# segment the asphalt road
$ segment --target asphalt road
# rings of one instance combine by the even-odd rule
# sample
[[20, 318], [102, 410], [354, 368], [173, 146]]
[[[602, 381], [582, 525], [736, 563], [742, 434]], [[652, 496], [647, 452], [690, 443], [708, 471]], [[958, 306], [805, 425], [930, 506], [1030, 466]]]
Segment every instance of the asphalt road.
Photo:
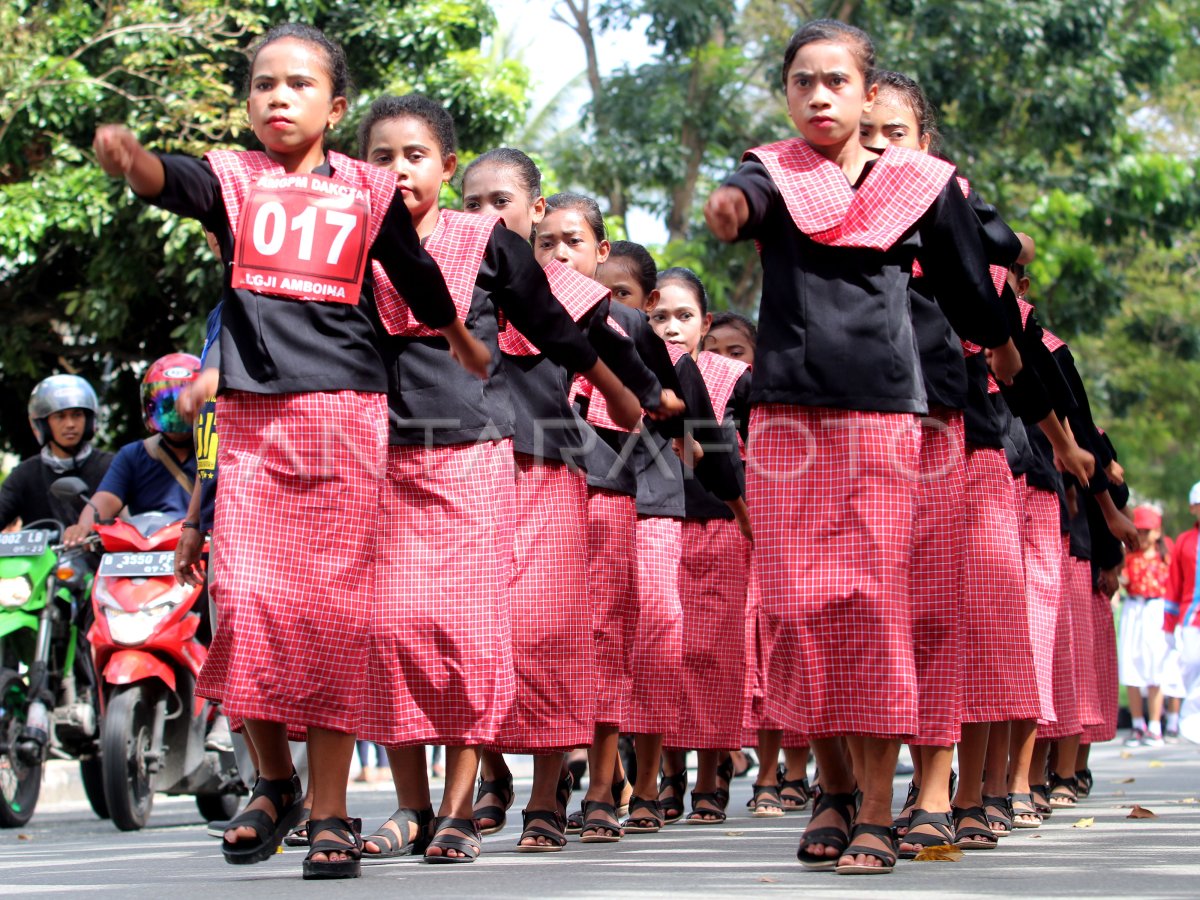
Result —
[[[1018, 832], [993, 851], [968, 853], [960, 863], [900, 863], [894, 875], [855, 878], [803, 871], [793, 856], [807, 812], [773, 820], [752, 820], [743, 806], [750, 793], [750, 778], [735, 781], [730, 820], [719, 827], [672, 826], [656, 835], [632, 835], [616, 845], [580, 845], [574, 837], [562, 853], [534, 855], [515, 854], [519, 813], [500, 834], [485, 839], [484, 855], [472, 865], [430, 866], [413, 859], [367, 866], [360, 881], [304, 883], [300, 877], [301, 850], [290, 850], [256, 867], [231, 867], [222, 861], [218, 840], [209, 839], [193, 803], [159, 796], [150, 828], [122, 835], [78, 803], [44, 807], [24, 829], [0, 832], [0, 895], [119, 896], [123, 898], [364, 897], [411, 892], [420, 897], [522, 898], [526, 897], [641, 898], [683, 894], [713, 898], [781, 895], [832, 896], [1045, 897], [1200, 898], [1200, 746], [1186, 745], [1128, 751], [1116, 744], [1094, 750], [1095, 792], [1074, 811], [1059, 811], [1039, 830]], [[371, 828], [392, 811], [394, 800], [387, 787], [355, 788], [351, 809]], [[1126, 817], [1134, 803], [1156, 812], [1157, 818], [1133, 820]], [[529, 784], [518, 780], [518, 810]], [[1072, 827], [1083, 818], [1095, 819], [1089, 828]], [[903, 782], [897, 780], [897, 803], [904, 794]]]

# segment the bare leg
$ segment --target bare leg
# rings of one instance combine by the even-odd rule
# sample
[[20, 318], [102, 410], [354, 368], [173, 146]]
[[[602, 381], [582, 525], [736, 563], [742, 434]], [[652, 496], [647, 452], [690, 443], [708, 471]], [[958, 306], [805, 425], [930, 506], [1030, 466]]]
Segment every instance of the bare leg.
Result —
[[[617, 774], [620, 769], [620, 762], [618, 750], [619, 730], [616, 725], [596, 724], [593, 741], [588, 753], [589, 786], [584, 798], [584, 802], [612, 803], [612, 788], [615, 781], [619, 780]], [[611, 828], [596, 828], [587, 830], [588, 834], [598, 834], [602, 836], [611, 836], [619, 834], [619, 824], [614, 815]]]
[[[308, 728], [309, 770], [312, 788], [312, 807], [309, 820], [313, 822], [330, 817], [347, 819], [347, 786], [351, 764], [355, 749], [355, 735], [319, 728]], [[315, 854], [311, 857], [314, 862], [346, 860], [348, 855], [335, 851], [327, 854]], [[315, 843], [321, 839], [321, 833], [309, 831], [310, 842]], [[323, 832], [333, 838], [332, 832]], [[283, 734], [286, 739], [286, 727]]]
[[1148, 712], [1147, 718], [1149, 730], [1157, 736], [1161, 736], [1161, 725], [1164, 703], [1164, 696], [1160, 685], [1151, 685], [1146, 687]]
[[[256, 754], [256, 763], [260, 777], [269, 780], [287, 779], [294, 773], [294, 767], [287, 739], [287, 726], [281, 723], [247, 719], [243, 726], [247, 741]], [[248, 804], [244, 811], [261, 810], [274, 819], [284, 811], [276, 809], [268, 798], [259, 798]], [[239, 828], [227, 830], [223, 838], [228, 842], [256, 840], [255, 830], [244, 826]], [[310, 779], [313, 767], [310, 751]]]
[[637, 766], [637, 776], [634, 792], [638, 797], [650, 799], [659, 796], [658, 777], [662, 755], [663, 735], [638, 734], [634, 737]]
[[[566, 754], [561, 752], [534, 756], [534, 774], [531, 795], [526, 810], [531, 811], [541, 811], [558, 812], [557, 794], [557, 788], [564, 769]], [[521, 839], [519, 843], [523, 846], [547, 846], [553, 844], [550, 840], [542, 836]]]
[[[476, 746], [446, 746], [446, 776], [443, 797], [438, 813], [438, 817], [448, 817], [471, 819], [473, 811], [473, 793], [480, 760], [481, 750]], [[448, 829], [446, 833], [470, 839], [475, 836], [457, 829]], [[441, 847], [432, 846], [425, 851], [427, 856], [442, 855]], [[466, 855], [456, 850], [447, 850], [446, 856], [457, 857]]]
[[[913, 780], [919, 787], [915, 808], [930, 812], [950, 812], [949, 780], [952, 768], [954, 747], [917, 746], [912, 748], [915, 772]], [[922, 847], [901, 842], [899, 849], [906, 852], [912, 850], [919, 851]], [[932, 826], [920, 825], [914, 833], [936, 833]]]
[[[502, 781], [512, 775], [502, 754], [494, 751], [480, 751], [480, 759], [479, 763], [480, 777], [485, 781]], [[482, 809], [489, 806], [505, 807], [507, 798], [501, 796], [493, 792], [486, 793], [474, 804], [475, 808]], [[481, 829], [485, 830], [499, 823], [487, 817], [475, 817]], [[449, 751], [447, 751], [447, 784], [449, 781]]]
[[[697, 752], [697, 775], [694, 790], [697, 794], [714, 792], [718, 788], [717, 768], [725, 755], [723, 751], [703, 750]], [[717, 811], [717, 807], [702, 806], [698, 808], [693, 804], [693, 811], [689, 818], [697, 818], [705, 820], [712, 820], [718, 817], [712, 814]]]
[[957, 808], [964, 808], [982, 805], [982, 781], [989, 735], [991, 728], [990, 723], [963, 723], [962, 728], [962, 739], [959, 745], [959, 778], [958, 787], [953, 804]]
[[[1009, 774], [1010, 725], [1008, 721], [992, 723], [985, 762], [985, 779], [982, 792], [985, 797], [1000, 797], [1007, 798]], [[992, 830], [1002, 834], [1009, 830], [1000, 823], [991, 823]]]
[[[820, 772], [822, 791], [829, 794], [840, 794], [851, 793], [857, 788], [854, 771], [846, 749], [846, 743], [840, 738], [813, 739], [811, 746]], [[811, 818], [808, 827], [812, 829], [827, 827], [843, 827], [845, 823], [835, 810], [824, 810]], [[807, 846], [806, 850], [811, 855], [835, 858], [839, 851], [833, 846], [816, 843]], [[888, 823], [890, 825], [890, 808]]]
[[[1010, 794], [1022, 794], [1029, 793], [1031, 789], [1030, 774], [1037, 734], [1037, 720], [1032, 720], [1012, 721], [1010, 728], [1010, 761], [1008, 789]], [[1041, 821], [1039, 816], [1014, 814], [1014, 823], [1036, 825]]]
[[[432, 807], [425, 764], [425, 746], [416, 746], [387, 749], [387, 757], [395, 789], [398, 809], [424, 810]], [[398, 840], [403, 838], [405, 843], [411, 844], [418, 836], [416, 823], [407, 823], [407, 835], [399, 835], [397, 824], [389, 819], [381, 828], [393, 832]], [[367, 853], [378, 854], [383, 849], [371, 841], [365, 841], [364, 848]]]
[[[893, 740], [873, 737], [856, 737], [853, 743], [861, 755], [861, 760], [855, 764], [855, 773], [861, 773], [865, 780], [860, 786], [863, 795], [862, 804], [855, 823], [890, 826], [892, 822], [892, 784], [901, 742], [897, 739]], [[876, 867], [882, 867], [882, 861], [865, 853], [853, 856], [846, 855], [839, 860], [839, 864]], [[881, 849], [885, 847], [883, 840], [872, 835], [865, 835], [860, 840], [868, 845], [878, 844]]]

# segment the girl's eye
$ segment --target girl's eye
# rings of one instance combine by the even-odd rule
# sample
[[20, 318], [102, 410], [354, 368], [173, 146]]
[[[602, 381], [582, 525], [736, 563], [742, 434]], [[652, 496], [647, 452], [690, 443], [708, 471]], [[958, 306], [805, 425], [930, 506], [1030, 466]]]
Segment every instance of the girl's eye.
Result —
[[677, 317], [682, 321], [687, 321], [694, 317], [691, 312], [683, 312]]
[[475, 201], [467, 201], [464, 206], [465, 210], [471, 211], [478, 210], [480, 207], [479, 203]]

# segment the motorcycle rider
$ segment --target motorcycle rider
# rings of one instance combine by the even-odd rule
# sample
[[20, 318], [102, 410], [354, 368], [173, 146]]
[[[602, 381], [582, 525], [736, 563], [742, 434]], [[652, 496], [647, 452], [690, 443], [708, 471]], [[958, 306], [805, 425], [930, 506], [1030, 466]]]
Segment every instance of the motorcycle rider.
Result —
[[76, 520], [79, 511], [50, 493], [50, 486], [60, 478], [79, 477], [89, 486], [89, 492], [95, 492], [113, 460], [113, 453], [93, 448], [98, 403], [95, 392], [87, 380], [75, 375], [54, 375], [40, 381], [32, 391], [28, 406], [30, 426], [41, 449], [39, 454], [23, 461], [16, 467], [0, 487], [0, 531], [19, 519], [26, 524], [43, 519], [53, 519], [65, 524]]
[[120, 448], [109, 470], [74, 527], [68, 530], [65, 540], [68, 544], [83, 540], [97, 520], [112, 519], [125, 507], [132, 516], [148, 512], [162, 512], [180, 520], [186, 515], [196, 474], [196, 463], [190, 425], [176, 410], [177, 398], [197, 376], [200, 366], [199, 358], [187, 353], [171, 353], [155, 361], [146, 372], [141, 389], [143, 417], [152, 437], [132, 442]]

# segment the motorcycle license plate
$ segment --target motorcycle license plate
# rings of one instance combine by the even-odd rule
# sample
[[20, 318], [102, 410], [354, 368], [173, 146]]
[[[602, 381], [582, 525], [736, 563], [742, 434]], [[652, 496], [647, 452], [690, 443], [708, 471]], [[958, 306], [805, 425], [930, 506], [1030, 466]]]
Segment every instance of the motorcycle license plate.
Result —
[[49, 543], [50, 531], [33, 529], [0, 534], [0, 557], [31, 556], [37, 556], [45, 552]]
[[98, 571], [98, 575], [112, 577], [155, 577], [172, 576], [174, 572], [174, 551], [157, 551], [144, 553], [129, 552], [107, 553], [103, 556]]

